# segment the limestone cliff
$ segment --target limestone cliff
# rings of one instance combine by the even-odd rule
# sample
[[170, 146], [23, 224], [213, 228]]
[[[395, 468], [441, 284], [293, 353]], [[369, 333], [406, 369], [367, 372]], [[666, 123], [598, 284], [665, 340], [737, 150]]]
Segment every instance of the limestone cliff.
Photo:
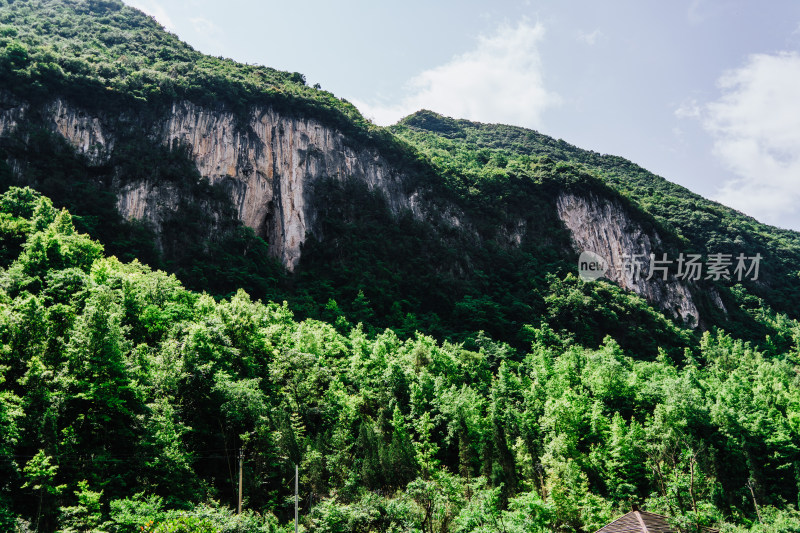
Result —
[[420, 208], [403, 188], [404, 176], [393, 168], [375, 151], [367, 149], [356, 150], [341, 133], [312, 119], [292, 117], [276, 113], [270, 108], [256, 108], [251, 111], [246, 128], [237, 127], [234, 116], [228, 113], [213, 112], [186, 102], [175, 104], [169, 117], [154, 134], [166, 143], [178, 142], [188, 147], [200, 173], [214, 183], [223, 183], [237, 207], [240, 219], [277, 247], [277, 253], [286, 267], [292, 270], [300, 258], [300, 247], [307, 233], [315, 233], [314, 213], [309, 207], [310, 196], [315, 182], [320, 178], [357, 179], [382, 192], [394, 212], [409, 209], [421, 217]]
[[[418, 192], [404, 190], [405, 177], [373, 149], [357, 148], [340, 132], [315, 120], [279, 114], [270, 108], [253, 108], [244, 124], [231, 113], [204, 108], [188, 102], [177, 102], [163, 119], [153, 124], [139, 124], [152, 140], [167, 145], [185, 147], [201, 175], [214, 184], [222, 184], [236, 207], [240, 220], [269, 242], [273, 252], [290, 271], [296, 266], [300, 258], [300, 249], [308, 233], [316, 234], [315, 215], [309, 204], [315, 183], [322, 178], [355, 179], [382, 193], [394, 213], [408, 209], [421, 219], [424, 215]], [[107, 160], [114, 149], [116, 142], [113, 117], [94, 116], [57, 98], [43, 110], [51, 129], [62, 136], [93, 163], [100, 164]], [[124, 217], [146, 220], [158, 228], [166, 213], [174, 209], [179, 199], [173, 185], [147, 180], [117, 184], [118, 208]], [[5, 106], [0, 117], [0, 134], [13, 128], [27, 113], [28, 105], [18, 103]], [[440, 213], [450, 219], [458, 219], [457, 215]], [[127, 121], [136, 121], [136, 117], [126, 117]]]
[[[647, 231], [629, 215], [620, 203], [599, 197], [593, 194], [581, 196], [571, 193], [561, 193], [557, 199], [557, 211], [559, 216], [571, 233], [575, 249], [579, 252], [588, 251], [596, 253], [608, 261], [610, 268], [605, 276], [617, 284], [638, 294], [653, 304], [689, 325], [696, 326], [699, 320], [699, 314], [688, 286], [671, 275], [665, 281], [660, 278], [660, 274], [646, 280], [649, 267], [649, 255], [654, 252], [659, 259], [661, 237], [654, 231]], [[633, 264], [629, 269], [626, 264]]]
[[[422, 198], [421, 191], [408, 189], [409, 177], [393, 166], [374, 148], [356, 146], [344, 134], [316, 120], [279, 113], [269, 107], [253, 108], [245, 118], [222, 110], [205, 108], [186, 101], [176, 102], [161, 118], [145, 121], [134, 116], [113, 117], [89, 113], [59, 98], [35, 111], [50, 129], [64, 138], [94, 165], [108, 164], [118, 143], [118, 124], [133, 125], [154, 143], [185, 149], [202, 177], [225, 188], [242, 222], [268, 241], [272, 252], [291, 271], [300, 261], [301, 247], [308, 234], [321, 238], [313, 206], [325, 201], [314, 196], [315, 184], [326, 178], [357, 180], [380, 192], [395, 215], [407, 209], [419, 220], [437, 221], [473, 238], [477, 235], [468, 218], [456, 207], [434, 208]], [[613, 265], [622, 265], [624, 254], [648, 254], [658, 249], [660, 237], [643, 229], [619, 203], [597, 197], [560, 193], [554, 209], [570, 232], [576, 250], [597, 252]], [[125, 218], [149, 221], [157, 230], [181, 202], [181, 193], [173, 183], [147, 178], [116, 182], [117, 208]], [[698, 325], [698, 311], [689, 288], [673, 279], [666, 281], [637, 278], [617, 267], [607, 277], [690, 325]], [[10, 131], [31, 112], [27, 104], [5, 98], [0, 109], [0, 135]], [[513, 248], [520, 245], [526, 233], [535, 229], [522, 220], [498, 231], [496, 238]]]

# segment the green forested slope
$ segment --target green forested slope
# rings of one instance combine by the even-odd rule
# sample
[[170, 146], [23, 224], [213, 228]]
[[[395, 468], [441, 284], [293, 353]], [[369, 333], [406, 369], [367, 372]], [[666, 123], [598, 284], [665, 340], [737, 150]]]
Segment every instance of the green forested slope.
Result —
[[391, 130], [430, 156], [440, 169], [469, 175], [475, 183], [492, 179], [495, 174], [518, 173], [533, 161], [542, 157], [579, 166], [634, 202], [637, 207], [653, 217], [664, 234], [677, 236], [681, 251], [705, 254], [714, 253], [738, 254], [743, 251], [750, 255], [760, 253], [763, 257], [760, 283], [745, 283], [746, 288], [754, 294], [769, 301], [773, 307], [797, 316], [800, 290], [797, 280], [800, 275], [800, 234], [762, 224], [739, 212], [706, 199], [660, 177], [623, 158], [584, 150], [529, 129], [499, 124], [484, 124], [462, 120], [455, 120], [424, 110], [405, 118]]
[[[310, 531], [591, 531], [635, 502], [693, 524], [751, 524], [757, 504], [765, 525], [755, 525], [753, 531], [796, 531], [800, 456], [799, 324], [784, 319], [779, 326], [795, 345], [783, 355], [768, 357], [725, 334], [705, 335], [698, 348], [677, 365], [664, 356], [646, 363], [626, 356], [610, 336], [598, 349], [566, 344], [548, 328], [531, 330], [532, 346], [521, 353], [483, 337], [475, 351], [420, 335], [403, 341], [390, 331], [369, 338], [359, 326], [345, 331], [314, 320], [296, 322], [285, 306], [254, 301], [242, 292], [223, 302], [184, 289], [173, 276], [104, 256], [102, 246], [74, 230], [70, 215], [29, 189], [12, 189], [0, 198], [0, 237], [6, 254], [0, 275], [0, 415], [2, 528], [8, 531], [16, 516], [42, 531], [135, 531], [152, 520], [158, 532], [183, 521], [182, 531], [273, 531], [291, 518], [292, 463], [299, 463], [303, 526]], [[245, 518], [237, 522], [226, 507], [235, 504], [235, 456], [244, 448]]]
[[[578, 341], [599, 344], [606, 334], [613, 334], [625, 350], [652, 359], [661, 347], [676, 357], [696, 339], [637, 299], [612, 286], [588, 287], [564, 276], [574, 268], [568, 234], [550, 208], [555, 194], [564, 187], [600, 186], [606, 194], [616, 194], [593, 176], [540, 160], [526, 175], [484, 182], [472, 193], [464, 195], [457, 178], [438, 171], [428, 158], [400, 138], [365, 122], [353, 107], [326, 92], [304, 86], [299, 76], [201, 55], [137, 11], [116, 2], [41, 0], [26, 2], [7, 2], [0, 7], [0, 81], [5, 92], [0, 96], [31, 105], [24, 121], [0, 138], [0, 191], [14, 185], [31, 185], [73, 213], [76, 226], [101, 241], [112, 254], [173, 272], [190, 288], [228, 297], [241, 287], [260, 298], [288, 302], [297, 314], [346, 324], [362, 322], [369, 333], [390, 326], [403, 338], [419, 331], [454, 340], [474, 340], [481, 330], [518, 348], [528, 345], [527, 324], [547, 323], [556, 330], [571, 332]], [[410, 216], [394, 217], [383, 199], [359, 183], [333, 181], [318, 187], [318, 210], [324, 242], [307, 241], [297, 273], [289, 277], [267, 254], [268, 245], [239, 223], [222, 187], [207, 184], [183, 149], [162, 146], [148, 136], [148, 126], [177, 99], [188, 99], [203, 105], [240, 112], [255, 104], [271, 105], [285, 113], [301, 113], [337, 127], [356, 142], [369, 143], [425, 187], [435, 201], [457, 205], [480, 234], [480, 242], [446, 228], [435, 228]], [[97, 164], [79, 154], [52, 130], [38, 107], [58, 97], [109, 116], [118, 139], [108, 161]], [[144, 224], [122, 220], [116, 209], [115, 182], [126, 183], [143, 178], [170, 183], [182, 196], [177, 210], [168, 214], [158, 237]], [[520, 220], [535, 228], [519, 246], [510, 247], [504, 233]], [[140, 116], [141, 125], [131, 125], [125, 116]], [[752, 338], [763, 340], [766, 331], [758, 328]], [[583, 301], [580, 312], [569, 302]]]
[[[555, 168], [552, 162], [539, 162], [520, 178], [487, 182], [482, 194], [462, 198], [446, 179], [436, 187], [446, 201], [457, 203], [476, 222], [482, 241], [414, 219], [410, 214], [394, 216], [382, 196], [368, 190], [363, 183], [330, 181], [317, 185], [318, 211], [324, 242], [308, 239], [296, 274], [289, 276], [268, 253], [268, 244], [239, 222], [225, 190], [202, 179], [186, 153], [159, 146], [138, 130], [123, 134], [108, 163], [94, 165], [30, 113], [27, 121], [0, 139], [0, 155], [26, 165], [18, 176], [5, 161], [0, 161], [0, 191], [16, 184], [29, 184], [75, 213], [75, 226], [104, 243], [108, 252], [126, 260], [134, 259], [175, 273], [188, 287], [226, 297], [242, 287], [259, 298], [288, 302], [300, 316], [363, 324], [368, 332], [392, 326], [403, 338], [418, 330], [453, 340], [473, 339], [480, 329], [519, 348], [528, 345], [527, 323], [538, 327], [543, 320], [555, 329], [572, 332], [578, 341], [598, 344], [607, 333], [616, 336], [623, 348], [644, 357], [655, 357], [660, 347], [677, 357], [693, 340], [691, 334], [654, 311], [641, 299], [610, 285], [582, 285], [566, 274], [574, 270], [568, 235], [550, 207], [555, 194], [571, 180], [603, 187], [595, 177]], [[165, 216], [157, 248], [155, 233], [144, 224], [124, 221], [117, 211], [113, 180], [135, 180], [143, 171], [152, 179], [168, 183], [182, 195], [177, 209]], [[510, 247], [501, 232], [520, 219], [535, 229], [517, 246]], [[763, 341], [764, 331], [753, 337]]]

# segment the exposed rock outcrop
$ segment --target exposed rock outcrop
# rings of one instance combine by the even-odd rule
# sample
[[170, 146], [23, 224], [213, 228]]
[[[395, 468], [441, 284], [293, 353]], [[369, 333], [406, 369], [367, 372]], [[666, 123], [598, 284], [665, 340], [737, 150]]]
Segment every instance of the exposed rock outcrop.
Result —
[[[205, 108], [186, 101], [176, 102], [162, 118], [147, 122], [134, 116], [122, 117], [127, 126], [137, 128], [152, 141], [171, 147], [184, 147], [201, 176], [224, 187], [237, 210], [239, 219], [270, 243], [270, 249], [290, 271], [298, 265], [302, 245], [309, 233], [320, 238], [314, 206], [325, 200], [314, 196], [315, 184], [324, 179], [355, 179], [383, 195], [394, 214], [409, 210], [417, 219], [437, 221], [477, 238], [475, 229], [457, 208], [434, 208], [424, 201], [420, 190], [408, 190], [409, 176], [391, 165], [375, 148], [357, 147], [344, 134], [316, 120], [278, 113], [270, 107], [254, 108], [244, 119], [222, 110]], [[673, 278], [646, 280], [621, 267], [625, 254], [649, 254], [657, 250], [661, 241], [657, 233], [645, 231], [619, 203], [598, 197], [561, 193], [556, 202], [557, 213], [571, 233], [576, 250], [596, 252], [614, 266], [607, 277], [688, 324], [697, 326], [699, 317], [688, 286]], [[58, 133], [94, 165], [107, 164], [120, 140], [116, 128], [120, 118], [92, 114], [57, 98], [39, 110], [51, 130]], [[116, 184], [117, 206], [123, 217], [148, 221], [157, 231], [182, 200], [176, 184], [152, 179], [120, 182]], [[0, 135], [10, 131], [31, 112], [27, 103], [0, 97]], [[524, 220], [498, 230], [498, 238], [510, 247], [519, 246], [530, 229]]]
[[[315, 214], [310, 207], [314, 184], [324, 178], [357, 180], [382, 193], [394, 214], [408, 209], [420, 219], [427, 215], [418, 191], [406, 191], [403, 184], [409, 181], [374, 149], [356, 147], [340, 132], [315, 120], [279, 114], [269, 107], [252, 109], [246, 121], [238, 120], [232, 113], [204, 108], [184, 101], [173, 104], [171, 112], [154, 124], [138, 124], [153, 141], [168, 145], [186, 147], [200, 174], [214, 184], [222, 184], [228, 192], [242, 222], [268, 241], [272, 251], [290, 271], [296, 266], [300, 258], [300, 249], [308, 233], [316, 235]], [[94, 116], [58, 98], [42, 110], [52, 130], [62, 136], [93, 164], [104, 164], [111, 155], [117, 142], [112, 120], [103, 116]], [[176, 207], [179, 199], [173, 185], [154, 181], [119, 183], [117, 190], [119, 212], [125, 217], [146, 220], [158, 229], [165, 216]], [[0, 134], [12, 130], [29, 109], [24, 103], [10, 102], [0, 112]], [[458, 212], [437, 214], [445, 218], [458, 220]]]
[[588, 251], [596, 253], [605, 259], [610, 266], [606, 277], [624, 288], [629, 289], [688, 325], [694, 326], [698, 324], [699, 314], [687, 284], [677, 279], [670, 273], [665, 282], [659, 272], [650, 279], [646, 279], [649, 271], [650, 253], [655, 253], [657, 258], [661, 258], [660, 251], [661, 239], [656, 232], [647, 232], [619, 203], [590, 194], [582, 197], [571, 193], [563, 193], [558, 196], [556, 204], [558, 215], [571, 233], [575, 249], [579, 252]]
[[[315, 233], [314, 212], [309, 208], [311, 191], [316, 181], [323, 178], [356, 179], [382, 192], [394, 213], [408, 208], [421, 218], [421, 206], [415, 202], [416, 197], [403, 190], [404, 177], [373, 149], [354, 149], [343, 134], [312, 119], [292, 117], [277, 113], [270, 108], [253, 108], [246, 127], [237, 124], [233, 114], [208, 110], [187, 102], [174, 104], [171, 113], [154, 135], [166, 143], [179, 143], [187, 147], [201, 174], [214, 183], [224, 184], [238, 210], [240, 219], [270, 242], [285, 266], [292, 270], [300, 259], [300, 247], [307, 233]], [[131, 216], [134, 212], [121, 205], [124, 215]]]
[[75, 147], [77, 151], [84, 155], [95, 165], [106, 161], [114, 148], [114, 138], [112, 132], [104, 133], [100, 118], [90, 115], [84, 111], [76, 109], [58, 98], [47, 110], [52, 118], [52, 127]]

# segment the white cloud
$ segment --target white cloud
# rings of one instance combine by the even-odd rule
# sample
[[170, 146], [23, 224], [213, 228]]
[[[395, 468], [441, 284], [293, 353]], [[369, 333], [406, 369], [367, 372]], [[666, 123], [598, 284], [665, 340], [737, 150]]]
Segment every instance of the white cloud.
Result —
[[598, 29], [596, 29], [590, 33], [586, 33], [582, 31], [578, 31], [578, 40], [583, 42], [593, 47], [597, 42], [604, 34]]
[[787, 226], [796, 226], [800, 220], [800, 96], [800, 55], [792, 52], [772, 55], [760, 54], [750, 56], [744, 66], [726, 73], [717, 81], [722, 93], [718, 99], [699, 108], [690, 106], [684, 115], [691, 116], [696, 109], [704, 127], [714, 138], [714, 154], [736, 177], [723, 185], [715, 199], [767, 222]]
[[531, 127], [540, 127], [543, 110], [560, 103], [560, 96], [545, 89], [538, 46], [544, 35], [544, 28], [539, 23], [533, 26], [524, 21], [515, 27], [503, 26], [492, 36], [480, 36], [476, 49], [455, 57], [446, 64], [425, 71], [412, 78], [406, 85], [406, 94], [399, 103], [386, 105], [374, 102], [353, 101], [363, 114], [380, 124], [390, 124], [411, 113], [424, 108], [449, 116], [487, 122], [500, 122]]
[[195, 17], [190, 19], [190, 21], [195, 31], [198, 33], [206, 35], [215, 34], [222, 34], [221, 29], [213, 22], [205, 18], [199, 17]]
[[689, 99], [681, 104], [675, 111], [674, 114], [679, 118], [700, 118], [702, 113], [702, 108], [698, 103], [696, 99]]
[[125, 3], [135, 8], [140, 10], [153, 17], [165, 28], [173, 33], [176, 27], [170, 18], [162, 4], [156, 0], [125, 0]]

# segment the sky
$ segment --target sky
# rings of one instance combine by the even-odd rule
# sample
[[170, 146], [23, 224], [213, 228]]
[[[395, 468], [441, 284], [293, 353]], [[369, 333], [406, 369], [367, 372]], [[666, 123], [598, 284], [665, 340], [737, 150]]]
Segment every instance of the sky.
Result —
[[775, 226], [800, 230], [800, 2], [789, 0], [762, 2], [739, 0], [493, 0], [442, 0], [370, 1], [124, 0], [156, 18], [166, 28], [203, 53], [305, 74], [308, 81], [354, 103], [364, 115], [385, 126], [423, 107], [451, 117], [528, 127], [591, 151], [622, 156], [675, 183]]

